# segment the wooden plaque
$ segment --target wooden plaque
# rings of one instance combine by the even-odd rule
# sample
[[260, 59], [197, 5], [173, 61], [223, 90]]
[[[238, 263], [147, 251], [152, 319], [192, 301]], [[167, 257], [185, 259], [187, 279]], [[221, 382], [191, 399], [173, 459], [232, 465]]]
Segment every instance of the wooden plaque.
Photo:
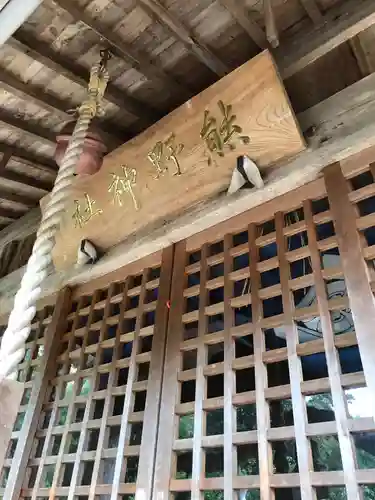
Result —
[[172, 219], [194, 205], [227, 189], [238, 154], [246, 154], [263, 169], [303, 150], [304, 142], [284, 88], [270, 53], [263, 52], [175, 110], [135, 138], [120, 147], [107, 156], [100, 172], [90, 177], [77, 179], [54, 251], [54, 261], [58, 269], [69, 268], [75, 263], [78, 245], [83, 238], [88, 238], [101, 249], [105, 251], [134, 233]]

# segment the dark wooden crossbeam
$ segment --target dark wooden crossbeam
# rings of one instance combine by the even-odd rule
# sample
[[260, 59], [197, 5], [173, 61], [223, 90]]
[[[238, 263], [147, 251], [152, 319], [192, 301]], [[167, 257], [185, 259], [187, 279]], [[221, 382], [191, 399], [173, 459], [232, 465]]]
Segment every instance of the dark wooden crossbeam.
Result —
[[32, 177], [27, 176], [23, 174], [16, 173], [9, 170], [7, 170], [0, 173], [0, 184], [2, 179], [7, 180], [16, 183], [25, 185], [30, 188], [34, 188], [40, 190], [45, 191], [46, 193], [50, 191], [52, 187], [52, 183], [49, 183], [44, 181], [38, 180]]
[[322, 22], [323, 20], [323, 16], [317, 4], [316, 0], [300, 0], [300, 1], [304, 8], [306, 12], [314, 24], [318, 24]]
[[175, 93], [185, 96], [190, 96], [191, 93], [182, 82], [179, 82], [177, 78], [166, 72], [161, 66], [151, 59], [147, 53], [135, 49], [125, 42], [117, 35], [109, 29], [104, 27], [103, 24], [94, 19], [83, 10], [78, 8], [77, 4], [71, 0], [56, 0], [56, 3], [65, 10], [77, 21], [81, 21], [98, 35], [103, 42], [117, 55], [138, 71], [151, 80], [156, 79], [160, 80]]
[[236, 0], [218, 0], [230, 13], [237, 22], [257, 45], [262, 49], [267, 48], [268, 44], [265, 32], [262, 29], [252, 18], [248, 10], [244, 5], [244, 2]]
[[228, 66], [220, 60], [205, 43], [187, 29], [185, 25], [175, 16], [156, 0], [138, 0], [138, 2], [141, 6], [150, 16], [169, 29], [173, 36], [179, 41], [204, 64], [219, 76], [223, 76], [229, 72], [230, 70]]
[[6, 154], [7, 152], [11, 151], [11, 157], [23, 164], [29, 165], [42, 171], [53, 176], [55, 176], [57, 172], [57, 165], [52, 159], [48, 159], [39, 155], [33, 153], [26, 149], [17, 146], [0, 143], [0, 153]]
[[11, 114], [10, 112], [3, 108], [0, 108], [0, 122], [7, 125], [11, 128], [16, 130], [27, 134], [32, 137], [36, 140], [44, 142], [48, 144], [55, 144], [55, 134], [49, 130], [35, 123], [31, 123], [23, 119]]
[[13, 221], [17, 219], [21, 214], [17, 212], [0, 207], [0, 218], [7, 219], [10, 221]]
[[[30, 208], [35, 207], [37, 203], [35, 199], [31, 199], [24, 195], [21, 195], [7, 190], [1, 189], [0, 190], [0, 200], [3, 200]], [[1, 176], [0, 179], [1, 181]]]
[[[19, 29], [12, 38], [8, 40], [7, 44], [19, 51], [27, 55], [57, 73], [62, 75], [71, 81], [85, 88], [86, 88], [89, 78], [89, 73], [87, 69], [52, 50], [48, 44], [39, 41], [28, 33], [24, 33]], [[118, 89], [113, 84], [109, 83], [106, 90], [105, 98], [110, 102], [127, 111], [138, 118], [141, 126], [147, 126], [154, 122], [160, 118], [160, 113], [147, 103], [142, 102]]]

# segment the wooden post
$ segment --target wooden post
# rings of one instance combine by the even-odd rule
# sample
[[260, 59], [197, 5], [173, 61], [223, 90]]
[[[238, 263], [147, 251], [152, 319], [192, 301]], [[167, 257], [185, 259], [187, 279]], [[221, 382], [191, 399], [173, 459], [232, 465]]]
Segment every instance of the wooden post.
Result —
[[355, 211], [349, 200], [348, 193], [348, 188], [339, 163], [335, 163], [323, 171], [334, 224], [338, 242], [349, 300], [355, 324], [358, 343], [365, 377], [372, 399], [368, 404], [372, 404], [372, 411], [375, 419], [375, 338], [374, 334], [375, 314], [375, 300], [371, 289], [368, 268], [363, 256], [360, 241], [360, 237], [356, 225]]
[[[48, 383], [50, 373], [55, 369], [55, 361], [57, 354], [58, 343], [56, 340], [63, 330], [66, 324], [66, 320], [71, 304], [71, 290], [65, 287], [58, 296], [51, 323], [46, 331], [44, 356], [39, 369], [34, 380], [29, 402], [13, 459], [4, 496], [8, 500], [18, 500], [19, 498], [27, 464], [31, 450], [35, 433], [39, 418], [41, 409]], [[23, 393], [23, 384], [18, 382], [14, 382], [18, 387], [17, 397], [19, 397], [18, 404], [14, 406], [16, 413]], [[2, 446], [0, 453], [7, 448]], [[3, 408], [3, 400], [1, 400], [1, 408]]]
[[13, 428], [21, 401], [23, 393], [23, 383], [5, 379], [0, 382], [0, 472], [2, 469], [4, 464], [5, 456], [7, 451]]

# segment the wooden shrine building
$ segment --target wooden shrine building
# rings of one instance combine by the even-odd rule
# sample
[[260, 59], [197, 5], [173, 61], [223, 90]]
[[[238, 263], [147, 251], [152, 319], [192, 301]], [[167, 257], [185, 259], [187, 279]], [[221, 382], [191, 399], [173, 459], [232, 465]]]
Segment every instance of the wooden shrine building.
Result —
[[[3, 333], [57, 173], [55, 145], [70, 136], [66, 126], [85, 97], [89, 71], [103, 50], [110, 50], [109, 75], [102, 113], [93, 126], [105, 155], [99, 172], [76, 177], [53, 252], [53, 266], [45, 283], [17, 378], [25, 387], [10, 441], [0, 441], [0, 500], [375, 500], [375, 1], [367, 0], [0, 0], [0, 338]], [[246, 155], [260, 168], [265, 187], [246, 186], [232, 196], [226, 193], [239, 156]], [[97, 247], [100, 259], [94, 265], [76, 266], [77, 250], [85, 238]], [[0, 424], [7, 410], [0, 390]], [[35, 6], [17, 22], [33, 1]]]

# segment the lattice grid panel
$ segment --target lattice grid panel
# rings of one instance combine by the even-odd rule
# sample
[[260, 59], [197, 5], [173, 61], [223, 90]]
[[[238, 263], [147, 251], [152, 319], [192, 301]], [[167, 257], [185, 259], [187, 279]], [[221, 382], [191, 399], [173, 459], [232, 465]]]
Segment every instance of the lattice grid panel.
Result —
[[[302, 202], [265, 220], [251, 224], [241, 232], [225, 235], [222, 239], [208, 242], [196, 249], [189, 241], [178, 244], [176, 249], [170, 324], [163, 391], [171, 396], [163, 398], [159, 433], [164, 437], [168, 427], [173, 426], [172, 438], [160, 440], [157, 455], [164, 457], [157, 465], [154, 498], [162, 492], [175, 500], [201, 499], [214, 500], [237, 498], [241, 500], [272, 499], [350, 500], [375, 498], [375, 424], [365, 400], [368, 394], [351, 310], [329, 201], [322, 183], [320, 193], [314, 200]], [[371, 175], [370, 183], [350, 192], [349, 201], [355, 203], [375, 195], [375, 184]], [[362, 231], [375, 224], [375, 203], [369, 205], [366, 214], [357, 212], [357, 228]], [[369, 231], [363, 241], [367, 260], [373, 259], [375, 232]]]
[[[31, 394], [34, 378], [44, 356], [44, 338], [47, 328], [51, 322], [54, 309], [54, 305], [47, 305], [37, 312], [31, 327], [31, 332], [27, 340], [25, 356], [18, 370], [18, 381], [24, 382], [24, 391], [12, 434], [11, 440], [9, 444], [3, 468], [0, 475], [0, 498], [4, 493], [12, 462], [19, 436], [22, 430], [24, 420]], [[1, 338], [2, 332], [6, 329], [6, 324], [0, 326]]]
[[[43, 406], [23, 486], [23, 496], [28, 499], [47, 498], [52, 490], [58, 499], [89, 498], [104, 499], [117, 497], [127, 499], [134, 498], [137, 480], [142, 466], [141, 448], [142, 436], [151, 429], [155, 436], [157, 415], [153, 414], [153, 420], [145, 431], [145, 411], [148, 399], [158, 397], [154, 390], [148, 391], [152, 380], [152, 367], [158, 354], [155, 336], [156, 312], [160, 287], [160, 264], [98, 290], [89, 295], [75, 293], [72, 311], [68, 318], [68, 329], [61, 339], [60, 353], [57, 359], [55, 375], [51, 381]], [[149, 460], [146, 456], [143, 460], [143, 474], [147, 473], [152, 481], [152, 469], [147, 469]]]

